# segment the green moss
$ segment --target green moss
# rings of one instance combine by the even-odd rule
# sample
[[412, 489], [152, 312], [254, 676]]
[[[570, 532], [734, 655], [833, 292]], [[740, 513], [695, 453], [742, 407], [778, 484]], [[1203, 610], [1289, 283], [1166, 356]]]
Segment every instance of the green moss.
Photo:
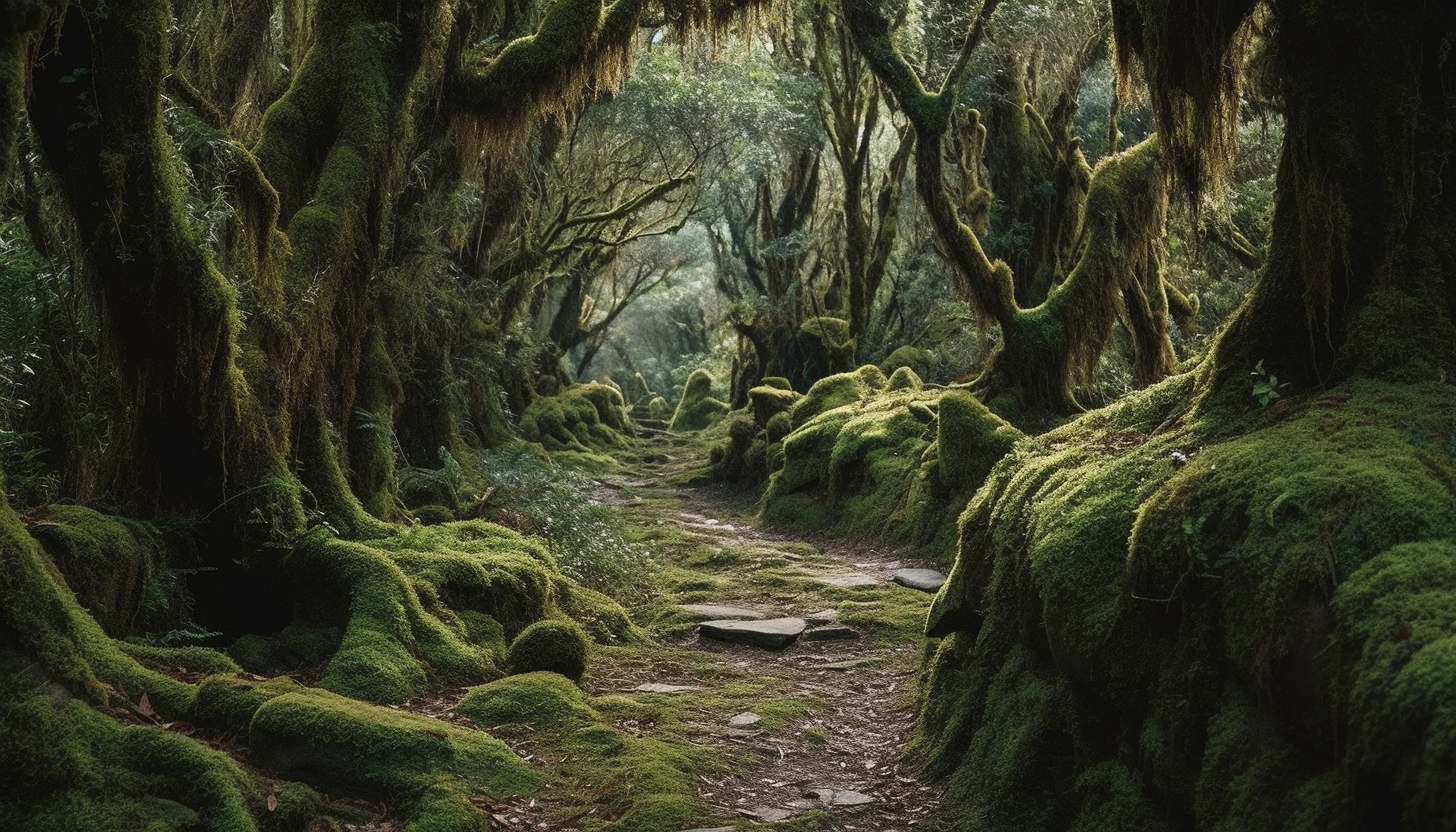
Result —
[[802, 396], [792, 391], [762, 385], [748, 390], [749, 401], [754, 419], [760, 427], [766, 426], [773, 417], [782, 413], [787, 413]]
[[1344, 679], [1350, 723], [1349, 757], [1354, 765], [1387, 781], [1401, 802], [1401, 822], [1411, 828], [1440, 828], [1450, 824], [1449, 799], [1456, 786], [1456, 716], [1450, 706], [1456, 678], [1456, 538], [1398, 544], [1370, 560], [1341, 585], [1334, 598], [1336, 642], [1344, 653]]
[[888, 380], [886, 388], [889, 391], [918, 391], [924, 388], [920, 377], [910, 367], [900, 367], [894, 371]]
[[543, 778], [502, 742], [481, 732], [458, 728], [442, 721], [365, 704], [319, 690], [307, 689], [271, 697], [259, 706], [250, 723], [248, 736], [251, 753], [259, 763], [286, 775], [335, 791], [401, 803], [407, 816], [446, 805], [478, 824], [484, 821], [483, 815], [467, 809], [466, 795], [482, 793], [497, 797], [532, 793]]
[[16, 655], [4, 650], [5, 682], [0, 687], [0, 775], [8, 786], [0, 796], [0, 826], [45, 832], [81, 829], [114, 830], [216, 830], [220, 832], [249, 832], [256, 829], [252, 817], [262, 803], [258, 784], [230, 758], [185, 735], [147, 726], [128, 726], [44, 683], [16, 665]]
[[193, 698], [186, 685], [143, 667], [124, 653], [79, 604], [33, 538], [27, 534], [13, 511], [0, 499], [0, 607], [0, 639], [30, 658], [47, 678], [72, 694], [101, 705], [109, 701], [116, 684], [134, 692], [147, 692], [158, 713], [184, 715]]
[[[557, 771], [571, 782], [591, 784], [569, 798], [615, 819], [600, 828], [628, 832], [677, 832], [708, 813], [697, 797], [689, 770], [699, 770], [708, 762], [702, 751], [649, 738], [629, 736], [613, 729], [573, 683], [558, 674], [540, 672], [513, 676], [471, 690], [456, 709], [481, 725], [490, 725], [507, 734], [529, 736], [540, 753], [562, 759]], [[629, 704], [608, 697], [600, 702], [616, 711]]]
[[417, 521], [424, 525], [438, 525], [455, 521], [457, 516], [451, 509], [443, 505], [435, 504], [425, 504], [412, 508], [412, 513]]
[[540, 395], [528, 404], [519, 420], [522, 437], [530, 442], [538, 443], [561, 462], [567, 458], [591, 460], [599, 464], [590, 467], [611, 467], [616, 464], [606, 454], [629, 446], [635, 430], [620, 390], [608, 384], [591, 383], [570, 386], [553, 395]]
[[522, 631], [512, 642], [506, 656], [506, 663], [511, 673], [517, 674], [545, 671], [557, 673], [574, 681], [579, 681], [587, 667], [589, 651], [588, 637], [579, 625], [569, 621], [547, 620], [534, 623]]
[[792, 430], [792, 424], [789, 414], [784, 412], [774, 414], [768, 421], [764, 427], [765, 440], [770, 444], [782, 442]]
[[458, 705], [457, 710], [482, 726], [521, 725], [537, 732], [574, 733], [599, 721], [601, 717], [587, 704], [585, 696], [574, 683], [558, 672], [527, 672], [472, 689]]
[[953, 390], [945, 393], [939, 400], [936, 440], [937, 452], [937, 472], [942, 482], [950, 489], [968, 494], [980, 486], [993, 465], [1008, 453], [1022, 433], [993, 414], [973, 396], [965, 392]]
[[[886, 381], [882, 373], [877, 378], [866, 371], [872, 368], [868, 366], [856, 372], [832, 375], [815, 382], [804, 396], [790, 411], [791, 424], [796, 430], [818, 415], [868, 397], [885, 386]], [[878, 368], [873, 368], [875, 373], [879, 373]]]
[[727, 441], [713, 446], [710, 452], [711, 473], [716, 479], [750, 483], [762, 482], [767, 476], [764, 452], [763, 430], [755, 417], [746, 411], [737, 411], [729, 415], [715, 430], [727, 434]]
[[279, 677], [263, 680], [218, 674], [207, 678], [198, 685], [196, 715], [200, 724], [211, 728], [234, 732], [246, 731], [258, 709], [267, 701], [288, 693], [304, 692], [304, 686], [288, 677]]
[[910, 369], [919, 379], [934, 379], [937, 374], [938, 361], [935, 355], [927, 350], [918, 347], [903, 345], [891, 352], [878, 367], [886, 374], [891, 376], [900, 369]]
[[239, 665], [223, 652], [197, 646], [174, 648], [124, 642], [118, 642], [118, 646], [122, 651], [143, 666], [160, 673], [172, 673], [180, 670], [191, 673], [234, 673], [242, 671]]
[[[1275, 408], [1187, 415], [1194, 377], [1178, 377], [1043, 436], [1024, 440], [992, 471], [963, 516], [960, 556], [930, 615], [930, 632], [945, 637], [927, 678], [918, 746], [965, 787], [997, 795], [984, 816], [1012, 823], [1025, 806], [1040, 806], [1027, 824], [1039, 828], [1148, 826], [1184, 816], [1196, 828], [1357, 828], [1363, 800], [1389, 793], [1383, 807], [1414, 827], [1433, 823], [1455, 770], [1444, 714], [1452, 679], [1446, 656], [1452, 618], [1446, 586], [1456, 528], [1456, 390], [1440, 385], [1396, 385], [1359, 381]], [[1046, 757], [1047, 738], [1019, 750], [1008, 739], [1037, 712], [1024, 698], [1039, 687], [1057, 691], [1062, 753]], [[1007, 765], [1037, 767], [1043, 783], [1003, 777]], [[995, 745], [1017, 759], [998, 759], [983, 750]], [[1128, 788], [1125, 768], [1144, 791]]]
[[811, 363], [822, 365], [829, 374], [849, 371], [853, 366], [856, 340], [851, 336], [849, 322], [837, 317], [809, 317], [800, 325], [799, 332], [800, 340], [810, 355], [816, 357], [810, 359]]
[[726, 403], [712, 396], [715, 381], [707, 370], [699, 369], [693, 371], [687, 379], [682, 396], [669, 424], [669, 430], [684, 432], [702, 430], [720, 420], [730, 409]]
[[949, 490], [941, 485], [933, 496], [923, 486], [925, 459], [934, 438], [938, 393], [908, 388], [893, 390], [878, 369], [869, 365], [857, 372], [826, 378], [817, 383], [791, 413], [791, 421], [810, 416], [778, 444], [765, 447], [765, 466], [775, 472], [764, 495], [762, 515], [767, 522], [805, 528], [821, 528], [832, 525], [841, 533], [890, 537], [922, 544], [936, 537], [920, 528], [932, 517], [944, 527], [939, 546], [949, 551], [952, 529]]
[[787, 378], [775, 376], [767, 377], [760, 380], [760, 386], [768, 387], [779, 390], [786, 391], [793, 391], [791, 382]]
[[31, 524], [28, 530], [41, 544], [80, 602], [109, 634], [119, 637], [131, 634], [140, 626], [163, 623], [154, 613], [149, 623], [146, 607], [166, 609], [173, 601], [166, 586], [166, 563], [159, 538], [140, 525], [81, 506], [55, 505], [45, 510], [43, 519]]

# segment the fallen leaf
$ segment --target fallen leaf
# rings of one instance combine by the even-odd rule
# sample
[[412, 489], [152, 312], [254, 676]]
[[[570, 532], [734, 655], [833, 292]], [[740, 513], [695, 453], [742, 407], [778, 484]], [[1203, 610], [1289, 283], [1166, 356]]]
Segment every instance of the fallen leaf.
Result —
[[272, 812], [276, 811], [278, 804], [277, 795], [271, 792], [267, 796], [266, 803], [268, 812]]
[[137, 707], [138, 712], [147, 717], [154, 717], [156, 713], [150, 704], [148, 695], [143, 691], [139, 700]]

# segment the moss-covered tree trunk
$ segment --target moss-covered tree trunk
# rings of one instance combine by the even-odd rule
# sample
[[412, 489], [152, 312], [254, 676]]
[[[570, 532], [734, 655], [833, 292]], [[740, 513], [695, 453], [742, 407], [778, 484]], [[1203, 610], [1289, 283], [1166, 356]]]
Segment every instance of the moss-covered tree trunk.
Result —
[[[1030, 423], [1080, 410], [1075, 388], [1087, 383], [1119, 317], [1133, 330], [1139, 381], [1156, 380], [1171, 370], [1174, 355], [1168, 338], [1166, 293], [1159, 246], [1166, 213], [1166, 177], [1156, 139], [1101, 163], [1087, 185], [1086, 205], [1075, 211], [1064, 205], [1056, 221], [1045, 223], [1050, 239], [1066, 243], [1068, 217], [1079, 217], [1075, 260], [1066, 279], [1045, 291], [1045, 298], [1033, 307], [1022, 306], [1019, 297], [1036, 298], [1043, 290], [1017, 288], [1037, 281], [1036, 275], [1015, 275], [1006, 262], [990, 258], [975, 230], [963, 221], [944, 168], [945, 143], [972, 55], [998, 2], [984, 2], [965, 37], [955, 65], [932, 91], [897, 49], [887, 17], [869, 0], [844, 0], [843, 9], [854, 41], [879, 79], [889, 88], [916, 130], [916, 188], [935, 235], [952, 266], [958, 292], [1000, 328], [1002, 345], [973, 385], [988, 404], [1012, 420]], [[1050, 136], [1032, 138], [1033, 125], [1023, 107], [1003, 121], [1012, 145], [1025, 145], [1001, 162], [1003, 178], [1015, 181], [1034, 143], [1048, 145], [1046, 152], [1071, 153], [1062, 162], [1081, 172], [1085, 166], [1074, 146], [1052, 149]], [[973, 218], [984, 214], [990, 197], [978, 187], [969, 207]], [[1080, 174], [1066, 177], [1069, 197], [1083, 188]], [[961, 143], [975, 149], [974, 157], [988, 153], [977, 137]], [[1053, 263], [1039, 281], [1046, 283], [1060, 266]], [[979, 133], [978, 117], [967, 130]], [[1046, 132], [1045, 124], [1036, 123], [1036, 132]]]
[[[1370, 8], [1363, 4], [1324, 4], [1313, 10], [1276, 3], [1276, 37], [1269, 50], [1281, 83], [1286, 129], [1267, 264], [1253, 295], [1217, 345], [1214, 390], [1235, 400], [1247, 394], [1249, 374], [1262, 359], [1267, 370], [1301, 390], [1317, 389], [1358, 373], [1440, 384], [1456, 372], [1456, 196], [1449, 158], [1456, 143], [1456, 66], [1449, 56], [1456, 13], [1445, 6], [1399, 2]], [[1138, 4], [1146, 19], [1163, 11], [1154, 4]]]
[[[262, 519], [260, 526], [285, 535], [302, 526], [279, 443], [240, 371], [238, 356], [238, 313], [234, 289], [219, 272], [183, 209], [179, 164], [161, 122], [161, 92], [167, 67], [169, 11], [166, 1], [138, 0], [101, 7], [86, 3], [70, 4], [47, 44], [48, 52], [32, 72], [31, 120], [41, 148], [59, 178], [86, 250], [89, 280], [102, 321], [103, 340], [116, 368], [125, 415], [122, 460], [113, 489], [118, 501], [147, 510], [165, 508], [199, 516], [226, 508], [225, 517]], [[242, 535], [250, 525], [239, 521], [233, 530]]]
[[1206, 189], [1227, 165], [1250, 14], [1272, 36], [1261, 61], [1263, 82], [1278, 90], [1287, 123], [1268, 258], [1253, 293], [1199, 367], [1022, 445], [999, 465], [963, 515], [958, 561], [930, 616], [930, 634], [944, 637], [929, 670], [919, 742], [975, 819], [1033, 829], [1126, 828], [1337, 830], [1450, 828], [1456, 736], [1449, 719], [1456, 696], [1456, 392], [1448, 377], [1456, 362], [1456, 197], [1449, 160], [1456, 149], [1456, 7], [1428, 3], [1344, 3], [1130, 0], [1113, 4], [1123, 64], [1143, 64], [1170, 165], [1186, 188]]

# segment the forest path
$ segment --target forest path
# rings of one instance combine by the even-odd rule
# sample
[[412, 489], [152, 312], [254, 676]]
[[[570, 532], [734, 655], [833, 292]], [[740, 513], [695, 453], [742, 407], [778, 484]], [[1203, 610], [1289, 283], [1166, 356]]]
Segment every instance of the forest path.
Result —
[[[649, 438], [625, 471], [598, 479], [604, 485], [597, 497], [620, 511], [633, 539], [650, 553], [655, 569], [648, 598], [632, 609], [635, 620], [653, 635], [652, 647], [601, 650], [583, 683], [589, 695], [645, 698], [682, 715], [675, 724], [680, 740], [715, 751], [712, 770], [696, 772], [698, 798], [719, 811], [699, 828], [896, 832], [949, 829], [938, 786], [925, 782], [902, 756], [911, 728], [923, 623], [932, 595], [890, 583], [894, 570], [915, 566], [889, 546], [852, 540], [796, 537], [757, 527], [748, 496], [724, 487], [672, 485], [702, 462], [703, 447], [687, 438], [664, 434]], [[695, 603], [747, 608], [770, 618], [805, 618], [812, 626], [791, 645], [777, 650], [724, 642], [700, 635], [696, 624], [706, 616], [682, 608]], [[629, 723], [628, 730], [651, 732], [655, 726]]]

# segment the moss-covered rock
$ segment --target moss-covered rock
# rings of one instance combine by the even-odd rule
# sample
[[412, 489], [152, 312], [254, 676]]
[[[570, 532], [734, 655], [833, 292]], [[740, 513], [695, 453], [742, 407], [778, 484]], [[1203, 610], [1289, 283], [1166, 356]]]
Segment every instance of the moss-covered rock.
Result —
[[937, 357], [928, 350], [908, 345], [902, 345], [890, 353], [878, 366], [887, 375], [892, 375], [899, 369], [909, 369], [920, 379], [935, 380], [939, 363]]
[[940, 478], [949, 488], [969, 494], [981, 485], [993, 465], [1008, 453], [1022, 433], [996, 416], [970, 393], [952, 390], [939, 397], [936, 471]]
[[529, 442], [538, 443], [549, 452], [572, 452], [599, 456], [604, 452], [628, 446], [635, 430], [620, 390], [613, 386], [599, 383], [574, 384], [553, 395], [542, 395], [532, 400], [520, 417], [519, 421], [522, 437]]
[[580, 626], [571, 621], [557, 620], [543, 620], [528, 626], [512, 642], [506, 655], [506, 664], [511, 673], [518, 674], [545, 671], [556, 673], [575, 681], [580, 680], [587, 667], [590, 645], [586, 634]]
[[897, 391], [919, 391], [924, 387], [921, 377], [908, 367], [901, 367], [894, 370], [888, 378], [886, 389], [892, 392]]
[[799, 327], [798, 340], [804, 363], [818, 371], [808, 377], [812, 381], [815, 375], [821, 376], [849, 371], [853, 366], [856, 343], [850, 332], [849, 321], [839, 318], [820, 316], [806, 319]]
[[712, 396], [715, 380], [707, 370], [699, 369], [693, 371], [687, 379], [682, 396], [669, 424], [669, 430], [685, 432], [702, 430], [722, 419], [730, 410], [729, 404]]
[[774, 415], [788, 412], [802, 396], [791, 390], [786, 390], [765, 385], [749, 389], [748, 395], [753, 417], [760, 427], [765, 427]]
[[[286, 563], [289, 576], [312, 588], [306, 603], [298, 604], [294, 622], [278, 637], [280, 647], [307, 664], [326, 663], [320, 687], [370, 702], [397, 702], [421, 694], [432, 685], [467, 685], [498, 677], [507, 641], [537, 621], [577, 613], [605, 640], [630, 640], [637, 634], [623, 610], [610, 599], [572, 584], [560, 571], [554, 557], [539, 544], [503, 527], [480, 520], [409, 527], [390, 537], [362, 543], [339, 541], [319, 531], [299, 544]], [[319, 635], [312, 645], [290, 643], [289, 633]]]
[[887, 380], [877, 368], [867, 365], [858, 371], [837, 374], [823, 378], [813, 384], [805, 395], [790, 410], [791, 426], [798, 429], [815, 417], [830, 410], [868, 398], [886, 386]]

